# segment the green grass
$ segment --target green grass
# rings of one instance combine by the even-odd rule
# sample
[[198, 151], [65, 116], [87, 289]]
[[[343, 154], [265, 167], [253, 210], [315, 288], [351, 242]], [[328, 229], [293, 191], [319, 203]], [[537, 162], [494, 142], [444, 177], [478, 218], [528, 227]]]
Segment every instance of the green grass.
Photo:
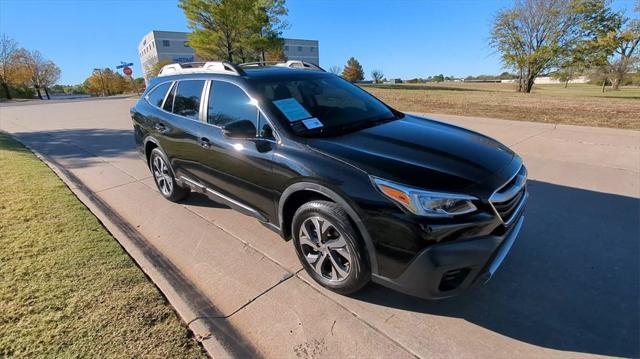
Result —
[[92, 214], [51, 170], [28, 150], [6, 134], [0, 133], [0, 259], [0, 357], [206, 357], [202, 348], [189, 334], [159, 291]]
[[489, 117], [502, 119], [619, 128], [640, 130], [640, 87], [624, 87], [619, 91], [607, 91], [603, 94], [599, 86], [584, 84], [570, 84], [567, 89], [562, 85], [535, 85], [532, 93], [528, 94], [516, 93], [514, 84], [486, 83], [432, 83], [426, 84], [364, 85], [362, 87], [392, 106], [403, 111]]

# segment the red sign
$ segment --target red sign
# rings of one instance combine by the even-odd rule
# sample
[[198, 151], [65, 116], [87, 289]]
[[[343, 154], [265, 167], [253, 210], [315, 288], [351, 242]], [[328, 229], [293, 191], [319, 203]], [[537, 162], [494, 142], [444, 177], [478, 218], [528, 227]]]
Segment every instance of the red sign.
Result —
[[128, 76], [131, 76], [132, 74], [132, 69], [129, 67], [124, 67], [123, 69], [123, 73]]

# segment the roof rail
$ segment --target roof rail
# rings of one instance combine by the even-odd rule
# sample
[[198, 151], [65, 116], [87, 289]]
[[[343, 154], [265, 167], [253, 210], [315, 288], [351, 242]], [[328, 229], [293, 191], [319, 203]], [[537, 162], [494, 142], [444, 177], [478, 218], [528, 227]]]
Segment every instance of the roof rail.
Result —
[[159, 76], [165, 76], [192, 73], [220, 73], [238, 76], [243, 76], [247, 74], [238, 66], [228, 61], [212, 61], [208, 62], [197, 62], [175, 63], [163, 66], [158, 75]]
[[319, 66], [312, 63], [307, 62], [298, 60], [289, 60], [285, 62], [271, 61], [265, 61], [251, 62], [239, 64], [239, 66], [243, 67], [266, 66], [273, 66], [295, 68], [318, 70], [325, 72], [327, 72]]

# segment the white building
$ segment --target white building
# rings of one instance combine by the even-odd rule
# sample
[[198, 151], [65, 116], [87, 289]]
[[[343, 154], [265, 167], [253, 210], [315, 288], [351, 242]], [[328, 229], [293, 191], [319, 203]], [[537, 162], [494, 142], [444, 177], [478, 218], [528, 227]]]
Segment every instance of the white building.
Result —
[[[168, 60], [172, 62], [193, 62], [198, 60], [194, 49], [187, 45], [187, 32], [160, 31], [154, 30], [145, 35], [142, 39], [138, 47], [140, 60], [145, 81], [150, 77], [149, 73], [156, 64], [163, 60]], [[284, 53], [288, 60], [299, 60], [308, 62], [319, 65], [319, 42], [315, 40], [291, 39], [284, 39]]]

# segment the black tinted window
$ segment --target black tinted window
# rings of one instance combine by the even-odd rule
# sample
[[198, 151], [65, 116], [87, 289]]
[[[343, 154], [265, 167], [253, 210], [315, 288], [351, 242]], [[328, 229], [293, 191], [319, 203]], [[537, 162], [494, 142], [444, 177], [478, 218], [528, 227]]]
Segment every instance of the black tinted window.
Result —
[[171, 84], [172, 83], [165, 83], [158, 86], [154, 89], [151, 92], [147, 97], [149, 102], [150, 103], [155, 106], [160, 107], [162, 106], [162, 102]]
[[204, 83], [204, 80], [186, 80], [178, 82], [178, 83], [173, 106], [173, 113], [196, 120], [198, 120], [199, 109], [200, 105], [200, 99]]
[[257, 107], [252, 103], [250, 98], [246, 95], [244, 91], [237, 86], [230, 83], [219, 81], [213, 81], [208, 105], [208, 111], [207, 122], [214, 125], [223, 126], [229, 123], [242, 120], [248, 120], [252, 122], [256, 125], [257, 113]]

